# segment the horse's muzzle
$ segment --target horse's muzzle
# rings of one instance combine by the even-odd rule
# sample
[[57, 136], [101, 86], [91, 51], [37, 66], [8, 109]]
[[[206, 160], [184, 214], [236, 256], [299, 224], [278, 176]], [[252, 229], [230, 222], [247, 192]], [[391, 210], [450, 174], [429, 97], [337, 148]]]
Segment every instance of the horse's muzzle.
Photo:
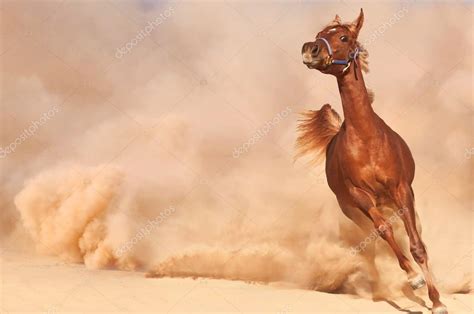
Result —
[[310, 68], [314, 67], [315, 64], [320, 50], [318, 45], [314, 42], [306, 42], [308, 43], [304, 43], [304, 44], [301, 51], [302, 55], [303, 63], [309, 67]]

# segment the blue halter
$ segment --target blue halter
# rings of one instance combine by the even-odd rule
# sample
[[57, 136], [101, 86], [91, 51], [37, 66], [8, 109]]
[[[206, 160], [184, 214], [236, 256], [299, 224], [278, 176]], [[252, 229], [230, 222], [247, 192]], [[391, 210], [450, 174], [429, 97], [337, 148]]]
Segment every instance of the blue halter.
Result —
[[319, 37], [315, 39], [317, 40], [315, 41], [320, 40], [324, 42], [327, 48], [329, 56], [331, 59], [331, 64], [342, 65], [348, 65], [351, 61], [356, 59], [358, 57], [359, 53], [360, 52], [358, 47], [355, 48], [354, 52], [352, 52], [349, 54], [349, 58], [348, 60], [334, 59], [332, 58], [333, 52], [330, 44], [326, 39], [322, 37]]

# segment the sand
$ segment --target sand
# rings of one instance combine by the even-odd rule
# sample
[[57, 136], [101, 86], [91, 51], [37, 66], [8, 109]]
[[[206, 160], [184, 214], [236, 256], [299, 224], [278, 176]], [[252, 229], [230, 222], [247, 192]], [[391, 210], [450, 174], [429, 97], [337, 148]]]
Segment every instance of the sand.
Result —
[[[343, 294], [330, 294], [313, 291], [281, 287], [277, 284], [266, 285], [236, 281], [205, 279], [195, 279], [145, 278], [144, 273], [109, 270], [90, 270], [79, 264], [58, 263], [54, 258], [40, 258], [6, 249], [2, 253], [2, 284], [0, 310], [4, 313], [34, 312], [39, 313], [95, 313], [118, 312], [147, 313], [178, 313], [203, 312], [228, 313], [401, 313], [394, 306], [399, 306], [404, 312], [417, 313], [431, 313], [428, 309], [415, 302], [404, 299], [394, 300], [392, 304], [383, 301], [375, 302]], [[443, 299], [452, 314], [473, 313], [472, 294], [443, 295]]]

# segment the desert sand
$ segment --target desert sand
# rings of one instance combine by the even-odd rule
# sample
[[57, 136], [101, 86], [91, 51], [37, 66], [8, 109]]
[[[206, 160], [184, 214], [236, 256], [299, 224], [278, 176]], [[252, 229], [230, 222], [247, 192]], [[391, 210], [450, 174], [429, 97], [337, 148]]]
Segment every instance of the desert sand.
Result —
[[[431, 313], [428, 309], [415, 302], [405, 299], [395, 300], [390, 304], [384, 301], [376, 302], [344, 294], [332, 294], [306, 290], [285, 288], [275, 284], [270, 286], [261, 284], [236, 281], [205, 279], [195, 279], [145, 278], [144, 273], [112, 270], [87, 270], [84, 265], [59, 263], [54, 258], [40, 258], [6, 250], [2, 252], [1, 266], [2, 272], [1, 309], [4, 314], [30, 312], [51, 314], [56, 313], [189, 313], [193, 312], [236, 313], [401, 313], [394, 307], [399, 306], [402, 312], [413, 313]], [[472, 313], [473, 303], [472, 295], [460, 294], [444, 295], [443, 300], [453, 314]]]

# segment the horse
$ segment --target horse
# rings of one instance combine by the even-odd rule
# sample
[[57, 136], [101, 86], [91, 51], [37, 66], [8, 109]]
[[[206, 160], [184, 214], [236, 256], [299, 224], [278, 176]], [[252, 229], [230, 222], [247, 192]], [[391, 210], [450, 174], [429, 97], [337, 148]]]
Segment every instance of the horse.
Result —
[[[296, 158], [312, 153], [316, 162], [325, 157], [325, 169], [328, 185], [334, 194], [343, 213], [363, 230], [367, 225], [385, 240], [397, 257], [400, 266], [407, 274], [409, 284], [415, 290], [427, 284], [429, 297], [433, 304], [432, 314], [447, 314], [447, 308], [440, 300], [440, 295], [436, 287], [428, 265], [428, 255], [417, 225], [417, 215], [414, 205], [414, 191], [412, 187], [415, 171], [415, 163], [409, 148], [405, 141], [376, 114], [372, 106], [374, 94], [366, 88], [362, 72], [368, 72], [368, 52], [357, 39], [364, 22], [364, 14], [362, 8], [358, 17], [351, 23], [342, 23], [339, 15], [316, 35], [315, 40], [303, 44], [301, 52], [303, 62], [307, 67], [336, 77], [342, 104], [344, 120], [327, 103], [318, 110], [312, 110], [305, 112], [297, 127], [298, 135], [296, 143], [297, 151]], [[422, 274], [418, 274], [395, 240], [391, 223], [385, 217], [381, 208], [392, 208], [401, 219], [409, 239], [411, 255], [422, 270]]]

